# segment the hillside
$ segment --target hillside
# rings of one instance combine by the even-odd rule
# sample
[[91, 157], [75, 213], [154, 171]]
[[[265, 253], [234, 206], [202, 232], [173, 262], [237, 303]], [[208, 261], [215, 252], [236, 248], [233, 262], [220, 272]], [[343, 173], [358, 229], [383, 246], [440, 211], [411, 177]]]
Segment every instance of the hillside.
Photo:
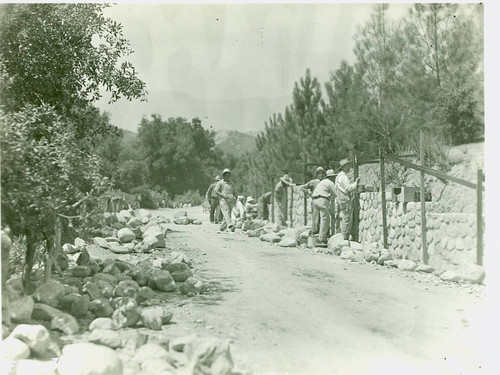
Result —
[[255, 147], [255, 143], [256, 137], [252, 134], [231, 130], [222, 130], [216, 132], [216, 146], [224, 152], [238, 157], [242, 155], [248, 151], [252, 151]]

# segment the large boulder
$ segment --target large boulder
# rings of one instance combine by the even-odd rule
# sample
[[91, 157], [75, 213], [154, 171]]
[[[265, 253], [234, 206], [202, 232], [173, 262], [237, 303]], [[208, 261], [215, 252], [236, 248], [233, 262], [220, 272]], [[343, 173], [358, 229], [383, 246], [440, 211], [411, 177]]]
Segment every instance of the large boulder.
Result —
[[190, 363], [188, 367], [192, 368], [194, 373], [201, 371], [208, 374], [231, 375], [234, 365], [230, 351], [230, 341], [226, 340], [222, 341], [220, 338], [214, 337], [201, 337], [187, 343], [184, 348], [184, 351]]
[[204, 293], [207, 287], [205, 283], [193, 277], [190, 277], [183, 283], [179, 286], [179, 290], [182, 294], [187, 295], [193, 295], [200, 294]]
[[132, 252], [133, 252], [133, 248], [131, 248], [126, 246], [113, 244], [112, 246], [110, 243], [110, 249], [113, 253], [118, 254], [128, 254]]
[[114, 322], [112, 319], [103, 317], [99, 317], [92, 321], [89, 326], [89, 331], [92, 331], [96, 329], [105, 330], [114, 330], [118, 327], [116, 327]]
[[340, 258], [343, 259], [350, 260], [355, 257], [355, 252], [351, 248], [347, 246], [343, 246], [341, 249], [341, 251]]
[[109, 247], [109, 245], [105, 238], [99, 237], [94, 237], [93, 240], [94, 244], [102, 248], [104, 248], [108, 249]]
[[113, 276], [116, 276], [121, 274], [121, 271], [114, 261], [107, 265], [106, 265], [102, 271], [102, 273], [109, 274]]
[[155, 330], [161, 330], [162, 325], [169, 323], [173, 315], [171, 311], [165, 306], [153, 306], [142, 309], [141, 314], [141, 320], [145, 327]]
[[18, 339], [22, 341], [29, 346], [30, 350], [35, 354], [42, 355], [46, 352], [49, 346], [50, 340], [50, 336], [48, 330], [44, 326], [40, 325], [33, 325], [21, 324], [16, 326], [9, 336], [9, 338], [14, 338]]
[[89, 303], [89, 311], [97, 317], [111, 317], [114, 311], [108, 299], [103, 298], [99, 298], [94, 300]]
[[154, 293], [152, 289], [151, 288], [146, 286], [143, 286], [139, 288], [139, 291], [137, 297], [137, 301], [139, 304], [144, 302], [154, 297]]
[[297, 246], [297, 242], [295, 238], [284, 236], [281, 240], [278, 245], [281, 247], [295, 247]]
[[136, 237], [136, 236], [132, 230], [128, 228], [123, 228], [118, 231], [117, 236], [120, 242], [123, 243], [129, 243], [133, 241]]
[[278, 234], [274, 233], [267, 233], [262, 235], [258, 238], [262, 241], [264, 241], [272, 243], [280, 242], [281, 241], [281, 237]]
[[163, 269], [165, 269], [169, 264], [174, 263], [181, 263], [181, 262], [186, 264], [191, 267], [192, 262], [190, 258], [185, 255], [184, 253], [176, 251], [172, 251], [172, 252], [163, 258], [161, 264]]
[[436, 270], [435, 269], [433, 266], [424, 264], [419, 264], [417, 267], [416, 271], [426, 273], [432, 273]]
[[120, 297], [114, 300], [115, 310], [112, 315], [112, 318], [117, 328], [124, 328], [133, 326], [139, 321], [140, 317], [140, 313], [138, 308], [137, 303], [134, 299], [127, 297]]
[[414, 262], [410, 260], [409, 260], [404, 259], [400, 260], [398, 264], [398, 268], [405, 271], [415, 271], [417, 268], [417, 264]]
[[456, 282], [460, 281], [461, 279], [461, 277], [455, 272], [450, 270], [444, 272], [439, 276], [441, 280], [445, 281]]
[[35, 303], [33, 308], [32, 317], [34, 319], [39, 320], [50, 321], [55, 317], [60, 315], [64, 313], [60, 310], [45, 304], [37, 303]]
[[468, 264], [470, 265], [463, 266], [456, 270], [459, 277], [464, 281], [468, 283], [473, 283], [478, 284], [482, 283], [485, 277], [485, 271], [484, 267], [474, 264]]
[[133, 211], [131, 210], [120, 210], [118, 214], [124, 218], [127, 221], [133, 217]]
[[176, 290], [176, 286], [174, 281], [170, 273], [166, 270], [152, 269], [151, 274], [148, 280], [148, 286], [153, 289], [161, 291], [170, 292]]
[[16, 360], [26, 359], [30, 357], [31, 352], [30, 347], [26, 343], [19, 339], [12, 337], [7, 337], [0, 345], [0, 352], [3, 358], [12, 360]]
[[114, 350], [105, 346], [88, 343], [69, 344], [63, 348], [63, 352], [58, 361], [58, 365], [57, 370], [59, 375], [123, 375], [122, 363], [117, 354]]
[[142, 219], [137, 217], [133, 217], [129, 219], [126, 225], [129, 227], [134, 228], [138, 227], [142, 225]]
[[90, 300], [94, 300], [101, 297], [102, 294], [98, 284], [95, 284], [97, 283], [91, 281], [87, 281], [82, 287], [82, 293], [85, 293], [89, 296]]
[[75, 267], [71, 270], [74, 277], [83, 278], [90, 276], [91, 272], [91, 269], [87, 266], [84, 265], [80, 265]]
[[195, 340], [199, 337], [197, 334], [192, 334], [190, 335], [177, 337], [170, 340], [169, 345], [169, 349], [170, 351], [183, 352], [186, 345], [187, 344]]
[[348, 241], [346, 242], [344, 239], [343, 234], [339, 233], [331, 237], [328, 241], [328, 248], [334, 252], [341, 250], [343, 246], [349, 246]]
[[10, 302], [9, 307], [10, 317], [13, 322], [18, 323], [28, 323], [30, 322], [34, 306], [34, 299], [30, 296], [25, 296], [11, 301]]
[[85, 249], [83, 249], [79, 255], [76, 261], [77, 265], [82, 266], [86, 266], [90, 259], [90, 256], [87, 250]]
[[130, 280], [123, 280], [118, 283], [113, 292], [113, 297], [117, 298], [118, 297], [130, 297], [136, 300], [139, 292], [139, 286], [136, 281]]
[[193, 274], [190, 268], [185, 263], [179, 262], [175, 262], [177, 263], [172, 263], [166, 266], [166, 268], [170, 273], [175, 282], [183, 282], [193, 275]]
[[85, 316], [89, 308], [90, 298], [88, 295], [81, 295], [76, 293], [72, 293], [63, 297], [60, 302], [61, 308], [65, 311], [76, 317], [81, 317]]
[[80, 251], [77, 247], [72, 244], [68, 243], [67, 243], [62, 246], [63, 251], [67, 254], [74, 254]]
[[54, 317], [51, 321], [51, 330], [57, 330], [61, 331], [67, 335], [71, 335], [75, 334], [79, 332], [79, 328], [78, 323], [75, 318], [71, 315], [66, 313], [62, 313], [61, 315]]
[[113, 330], [109, 329], [93, 329], [91, 333], [88, 338], [88, 341], [99, 345], [103, 345], [114, 349], [118, 348], [122, 346], [122, 342], [121, 337], [119, 333]]
[[38, 287], [33, 296], [34, 300], [37, 302], [49, 305], [53, 307], [57, 307], [59, 303], [59, 299], [63, 297], [65, 293], [65, 289], [63, 285], [57, 281], [53, 280], [48, 281], [43, 283]]
[[174, 219], [173, 222], [178, 225], [188, 225], [193, 221], [188, 217], [179, 217]]
[[388, 252], [390, 251], [384, 249], [381, 253], [377, 261], [378, 264], [380, 265], [384, 265], [386, 261], [394, 259], [393, 258], [391, 252]]

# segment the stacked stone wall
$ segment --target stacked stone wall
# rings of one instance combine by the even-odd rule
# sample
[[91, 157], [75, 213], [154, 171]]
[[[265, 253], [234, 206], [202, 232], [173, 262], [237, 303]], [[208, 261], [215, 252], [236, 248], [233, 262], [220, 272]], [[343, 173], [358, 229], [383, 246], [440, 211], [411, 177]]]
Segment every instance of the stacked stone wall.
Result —
[[[476, 262], [476, 240], [477, 234], [476, 230], [475, 215], [464, 213], [443, 213], [435, 212], [437, 205], [431, 202], [426, 203], [427, 235], [428, 252], [430, 265], [442, 267], [448, 265], [463, 265]], [[421, 207], [420, 202], [396, 203], [387, 201], [387, 218], [388, 248], [402, 258], [417, 261], [421, 260], [422, 252]], [[382, 219], [382, 209], [380, 193], [360, 193], [360, 217], [359, 232], [360, 242], [364, 244], [376, 243], [382, 248], [383, 242]]]

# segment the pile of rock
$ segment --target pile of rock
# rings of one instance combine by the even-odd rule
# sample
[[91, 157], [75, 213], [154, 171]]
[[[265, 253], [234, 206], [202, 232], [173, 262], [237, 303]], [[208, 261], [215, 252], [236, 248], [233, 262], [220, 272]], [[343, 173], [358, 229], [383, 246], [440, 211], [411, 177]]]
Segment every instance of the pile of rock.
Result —
[[309, 235], [309, 228], [306, 227], [290, 228], [277, 224], [271, 223], [262, 220], [254, 219], [242, 223], [241, 231], [250, 237], [257, 237], [262, 241], [273, 243], [277, 243], [280, 247], [295, 247], [306, 243]]
[[199, 220], [189, 217], [186, 211], [180, 211], [174, 214], [174, 220], [173, 222], [178, 225], [190, 225], [188, 224], [200, 225], [203, 223]]
[[447, 270], [437, 269], [433, 266], [419, 263], [408, 259], [403, 259], [401, 252], [385, 249], [380, 249], [376, 243], [364, 245], [354, 241], [344, 240], [342, 234], [336, 234], [329, 239], [327, 252], [340, 256], [340, 258], [354, 262], [367, 262], [376, 265], [382, 265], [390, 267], [394, 267], [404, 271], [415, 271], [427, 273], [432, 273], [444, 281], [449, 281], [471, 283], [479, 284], [483, 282], [485, 277], [485, 271], [483, 267], [473, 264], [458, 266], [452, 269]]

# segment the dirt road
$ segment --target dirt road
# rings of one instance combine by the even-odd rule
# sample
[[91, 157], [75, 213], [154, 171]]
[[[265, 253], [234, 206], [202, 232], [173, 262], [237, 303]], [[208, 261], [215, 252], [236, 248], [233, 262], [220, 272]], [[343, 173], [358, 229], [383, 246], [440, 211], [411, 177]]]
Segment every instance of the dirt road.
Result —
[[[447, 285], [430, 276], [365, 264], [350, 263], [335, 256], [315, 253], [310, 250], [295, 248], [281, 248], [257, 239], [231, 233], [216, 234], [217, 226], [209, 223], [199, 207], [187, 209], [190, 216], [200, 218], [204, 223], [200, 226], [172, 226], [176, 231], [168, 235], [169, 244], [189, 247], [184, 251], [195, 259], [195, 273], [201, 278], [210, 282], [215, 293], [193, 298], [175, 312], [177, 324], [170, 327], [173, 333], [196, 332], [233, 339], [232, 352], [239, 369], [257, 374], [359, 374], [363, 373], [432, 374], [486, 373], [479, 348], [478, 326], [483, 307], [482, 287]], [[174, 210], [154, 211], [169, 217], [173, 217]]]

